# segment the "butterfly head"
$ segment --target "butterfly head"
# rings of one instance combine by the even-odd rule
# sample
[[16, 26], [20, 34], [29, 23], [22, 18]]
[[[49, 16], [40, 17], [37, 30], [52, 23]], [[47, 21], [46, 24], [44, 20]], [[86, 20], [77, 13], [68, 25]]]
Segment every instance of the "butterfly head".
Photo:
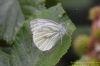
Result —
[[59, 31], [61, 35], [64, 35], [66, 32], [67, 31], [64, 23], [60, 23], [62, 24], [59, 24]]

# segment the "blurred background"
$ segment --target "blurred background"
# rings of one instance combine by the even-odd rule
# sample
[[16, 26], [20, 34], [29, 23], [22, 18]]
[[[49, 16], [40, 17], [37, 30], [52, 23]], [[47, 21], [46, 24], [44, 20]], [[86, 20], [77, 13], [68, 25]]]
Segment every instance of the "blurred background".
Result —
[[[93, 7], [96, 6], [100, 5], [100, 0], [60, 0], [58, 1], [62, 2], [63, 7], [66, 11], [66, 12], [72, 21], [76, 26], [77, 28], [73, 35], [73, 39], [72, 39], [73, 41], [75, 37], [82, 34], [90, 34], [88, 33], [92, 30], [90, 29], [91, 27], [91, 22], [88, 17], [89, 10]], [[73, 46], [73, 42], [72, 41], [72, 45], [68, 51], [69, 52], [64, 55], [56, 66], [71, 66], [72, 62], [73, 62], [79, 59], [80, 58], [74, 51], [72, 47]], [[45, 3], [50, 4], [49, 6], [47, 4], [47, 7], [51, 7], [52, 6], [56, 4], [58, 0], [49, 0], [49, 1]]]

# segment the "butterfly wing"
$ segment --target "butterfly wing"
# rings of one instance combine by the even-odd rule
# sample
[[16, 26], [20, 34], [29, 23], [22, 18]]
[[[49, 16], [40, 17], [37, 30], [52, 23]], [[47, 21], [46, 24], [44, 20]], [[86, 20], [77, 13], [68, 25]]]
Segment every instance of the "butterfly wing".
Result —
[[56, 43], [60, 38], [59, 33], [59, 25], [58, 27], [59, 24], [53, 21], [45, 19], [36, 19], [30, 22], [31, 29], [33, 36], [33, 41], [37, 48], [38, 48], [43, 51], [50, 50]]

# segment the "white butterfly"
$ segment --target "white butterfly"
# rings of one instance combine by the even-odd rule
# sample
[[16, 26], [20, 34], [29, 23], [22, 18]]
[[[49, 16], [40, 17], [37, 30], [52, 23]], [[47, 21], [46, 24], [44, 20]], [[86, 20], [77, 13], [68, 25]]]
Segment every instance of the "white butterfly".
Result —
[[30, 26], [33, 36], [33, 41], [37, 48], [41, 50], [41, 51], [45, 51], [50, 50], [54, 45], [55, 47], [56, 42], [60, 39], [62, 39], [62, 38], [66, 32], [66, 29], [63, 23], [60, 24], [55, 22], [56, 21], [54, 21], [47, 19], [35, 19], [30, 22]]

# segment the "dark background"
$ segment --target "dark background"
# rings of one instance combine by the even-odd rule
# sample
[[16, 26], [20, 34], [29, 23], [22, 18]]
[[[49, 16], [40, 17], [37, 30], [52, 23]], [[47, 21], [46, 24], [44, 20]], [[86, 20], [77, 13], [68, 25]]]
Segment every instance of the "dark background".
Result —
[[[88, 14], [90, 9], [95, 6], [99, 6], [100, 4], [100, 0], [60, 0], [58, 1], [62, 2], [63, 7], [68, 15], [72, 21], [76, 26], [77, 28], [73, 35], [73, 41], [74, 39], [77, 35], [84, 34], [89, 34], [89, 33], [91, 29], [90, 28], [91, 22], [88, 18]], [[56, 66], [71, 66], [72, 63], [70, 62], [73, 62], [79, 59], [81, 57], [76, 56], [78, 55], [74, 53], [76, 52], [73, 51], [72, 45], [68, 51], [69, 52], [64, 55]], [[58, 0], [48, 0], [48, 2], [45, 2], [48, 4], [45, 6], [50, 7], [54, 5], [57, 4]], [[73, 43], [72, 44], [73, 46]]]

